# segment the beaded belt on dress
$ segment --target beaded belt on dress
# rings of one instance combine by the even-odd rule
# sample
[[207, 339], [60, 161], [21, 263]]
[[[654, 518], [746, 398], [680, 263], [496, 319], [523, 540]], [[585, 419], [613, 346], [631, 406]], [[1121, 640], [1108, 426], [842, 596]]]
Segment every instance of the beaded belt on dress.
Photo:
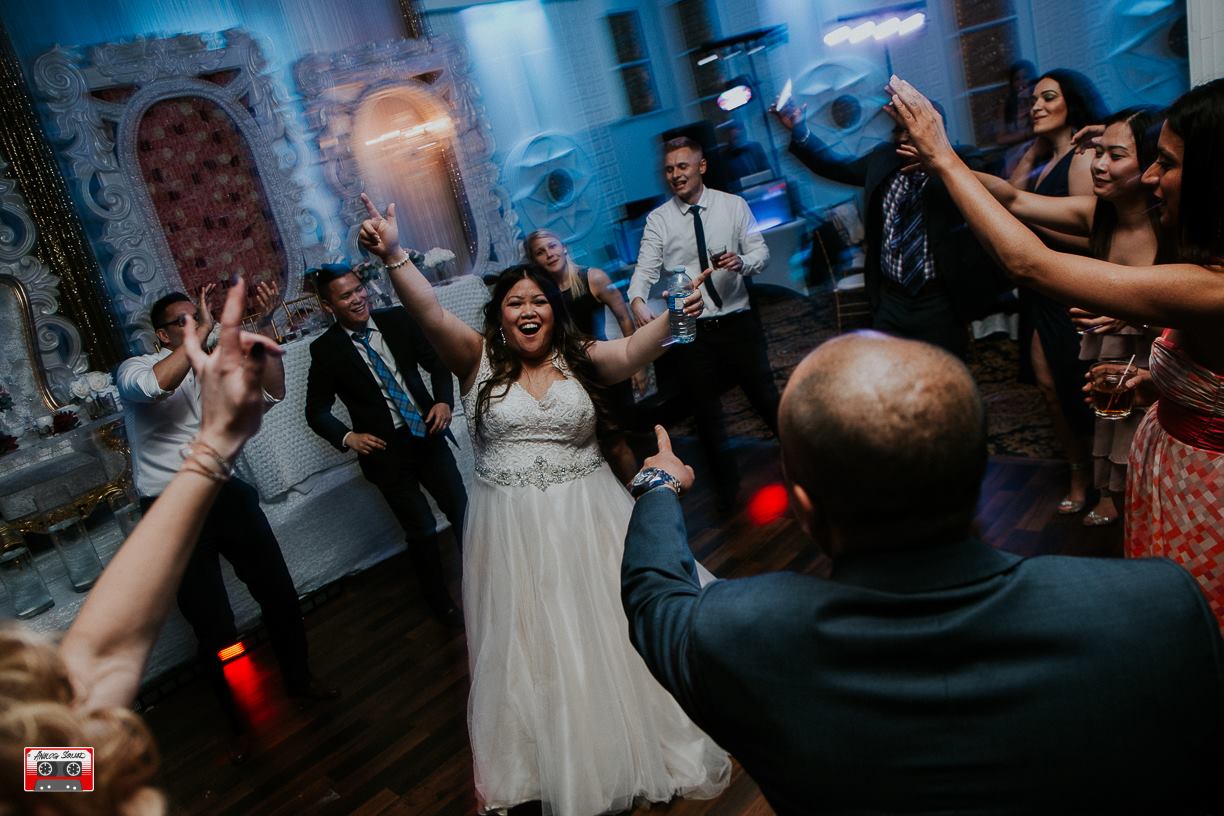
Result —
[[485, 481], [498, 485], [514, 487], [533, 486], [543, 491], [550, 486], [574, 480], [593, 473], [601, 467], [604, 460], [598, 450], [581, 453], [578, 457], [564, 463], [551, 460], [542, 455], [537, 456], [531, 464], [525, 467], [501, 469], [488, 467], [480, 463], [475, 466], [475, 474]]

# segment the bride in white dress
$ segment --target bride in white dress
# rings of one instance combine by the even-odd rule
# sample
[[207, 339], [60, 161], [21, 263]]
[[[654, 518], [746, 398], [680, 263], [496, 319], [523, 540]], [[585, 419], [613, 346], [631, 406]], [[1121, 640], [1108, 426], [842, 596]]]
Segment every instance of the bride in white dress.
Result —
[[[359, 242], [386, 263], [399, 298], [459, 380], [476, 459], [476, 478], [470, 490], [463, 551], [463, 597], [471, 675], [468, 721], [481, 812], [499, 811], [524, 802], [540, 801], [546, 815], [587, 816], [630, 809], [636, 801], [667, 801], [676, 795], [711, 799], [727, 786], [731, 767], [727, 755], [705, 736], [650, 674], [629, 641], [620, 596], [620, 561], [633, 501], [602, 458], [595, 436], [596, 410], [586, 386], [624, 380], [661, 354], [668, 336], [666, 313], [627, 339], [599, 342], [575, 336], [554, 283], [532, 267], [514, 267], [502, 274], [487, 310], [484, 336], [441, 308], [431, 287], [399, 247], [393, 204], [384, 216], [363, 196], [371, 217], [361, 227]], [[690, 315], [701, 313], [699, 293], [685, 301]]]

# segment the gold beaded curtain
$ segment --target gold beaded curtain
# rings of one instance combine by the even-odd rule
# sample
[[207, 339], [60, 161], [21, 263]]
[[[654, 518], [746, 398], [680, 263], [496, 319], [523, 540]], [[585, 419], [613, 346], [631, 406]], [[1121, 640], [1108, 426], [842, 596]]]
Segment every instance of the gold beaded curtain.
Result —
[[17, 57], [5, 28], [0, 21], [0, 122], [0, 144], [28, 206], [38, 234], [34, 254], [59, 278], [61, 312], [79, 328], [91, 365], [94, 369], [109, 370], [127, 356], [121, 333], [110, 309], [99, 268], [69, 194], [68, 189], [38, 119]]

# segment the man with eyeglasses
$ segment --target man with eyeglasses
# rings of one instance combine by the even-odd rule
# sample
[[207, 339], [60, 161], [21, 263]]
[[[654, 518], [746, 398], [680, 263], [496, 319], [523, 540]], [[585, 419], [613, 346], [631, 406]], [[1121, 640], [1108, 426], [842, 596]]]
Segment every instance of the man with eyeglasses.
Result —
[[[231, 760], [240, 764], [250, 750], [248, 725], [230, 690], [216, 652], [236, 641], [238, 634], [218, 559], [224, 555], [259, 605], [287, 692], [301, 704], [339, 696], [339, 690], [318, 686], [309, 669], [307, 643], [297, 593], [277, 541], [253, 487], [232, 476], [226, 480], [202, 528], [200, 538], [177, 593], [178, 607], [196, 634], [200, 659], [212, 688], [232, 728]], [[183, 292], [173, 292], [157, 300], [149, 311], [160, 349], [127, 359], [118, 368], [116, 380], [125, 408], [125, 420], [136, 487], [145, 509], [155, 501], [183, 463], [183, 452], [191, 450], [200, 422], [200, 393], [183, 341], [188, 331], [195, 331], [203, 345], [214, 324], [208, 301], [217, 284], [202, 287], [198, 306]], [[260, 333], [270, 334], [272, 315], [281, 302], [276, 284], [262, 281], [253, 289]], [[281, 358], [269, 355], [262, 384], [267, 408], [282, 400], [286, 392]], [[228, 471], [234, 463], [218, 461], [218, 467]]]
[[[328, 263], [311, 272], [323, 308], [335, 317], [336, 323], [312, 343], [305, 412], [307, 422], [316, 433], [340, 451], [355, 450], [363, 476], [378, 488], [405, 532], [407, 549], [426, 604], [440, 621], [452, 626], [461, 625], [461, 616], [446, 587], [434, 515], [421, 488], [428, 491], [450, 523], [456, 544], [461, 544], [467, 494], [448, 441], [455, 441], [450, 429], [454, 399], [453, 376], [403, 307], [372, 311], [364, 282], [349, 266]], [[351, 427], [331, 413], [337, 395], [348, 411]], [[428, 371], [432, 388], [426, 388], [417, 365]]]

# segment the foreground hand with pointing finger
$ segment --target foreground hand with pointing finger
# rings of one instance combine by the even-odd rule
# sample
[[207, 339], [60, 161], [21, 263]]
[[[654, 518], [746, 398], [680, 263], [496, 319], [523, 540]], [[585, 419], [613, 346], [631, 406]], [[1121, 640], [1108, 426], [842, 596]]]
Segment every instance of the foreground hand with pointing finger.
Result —
[[360, 246], [386, 262], [400, 251], [396, 211], [396, 204], [388, 204], [384, 213], [379, 211], [367, 194], [361, 193], [361, 201], [366, 207], [368, 218], [364, 220], [359, 230], [358, 241]]
[[669, 436], [665, 428], [656, 424], [655, 429], [658, 452], [645, 460], [643, 464], [644, 469], [654, 468], [665, 472], [678, 481], [682, 493], [688, 492], [696, 480], [693, 468], [682, 461], [673, 452]]

